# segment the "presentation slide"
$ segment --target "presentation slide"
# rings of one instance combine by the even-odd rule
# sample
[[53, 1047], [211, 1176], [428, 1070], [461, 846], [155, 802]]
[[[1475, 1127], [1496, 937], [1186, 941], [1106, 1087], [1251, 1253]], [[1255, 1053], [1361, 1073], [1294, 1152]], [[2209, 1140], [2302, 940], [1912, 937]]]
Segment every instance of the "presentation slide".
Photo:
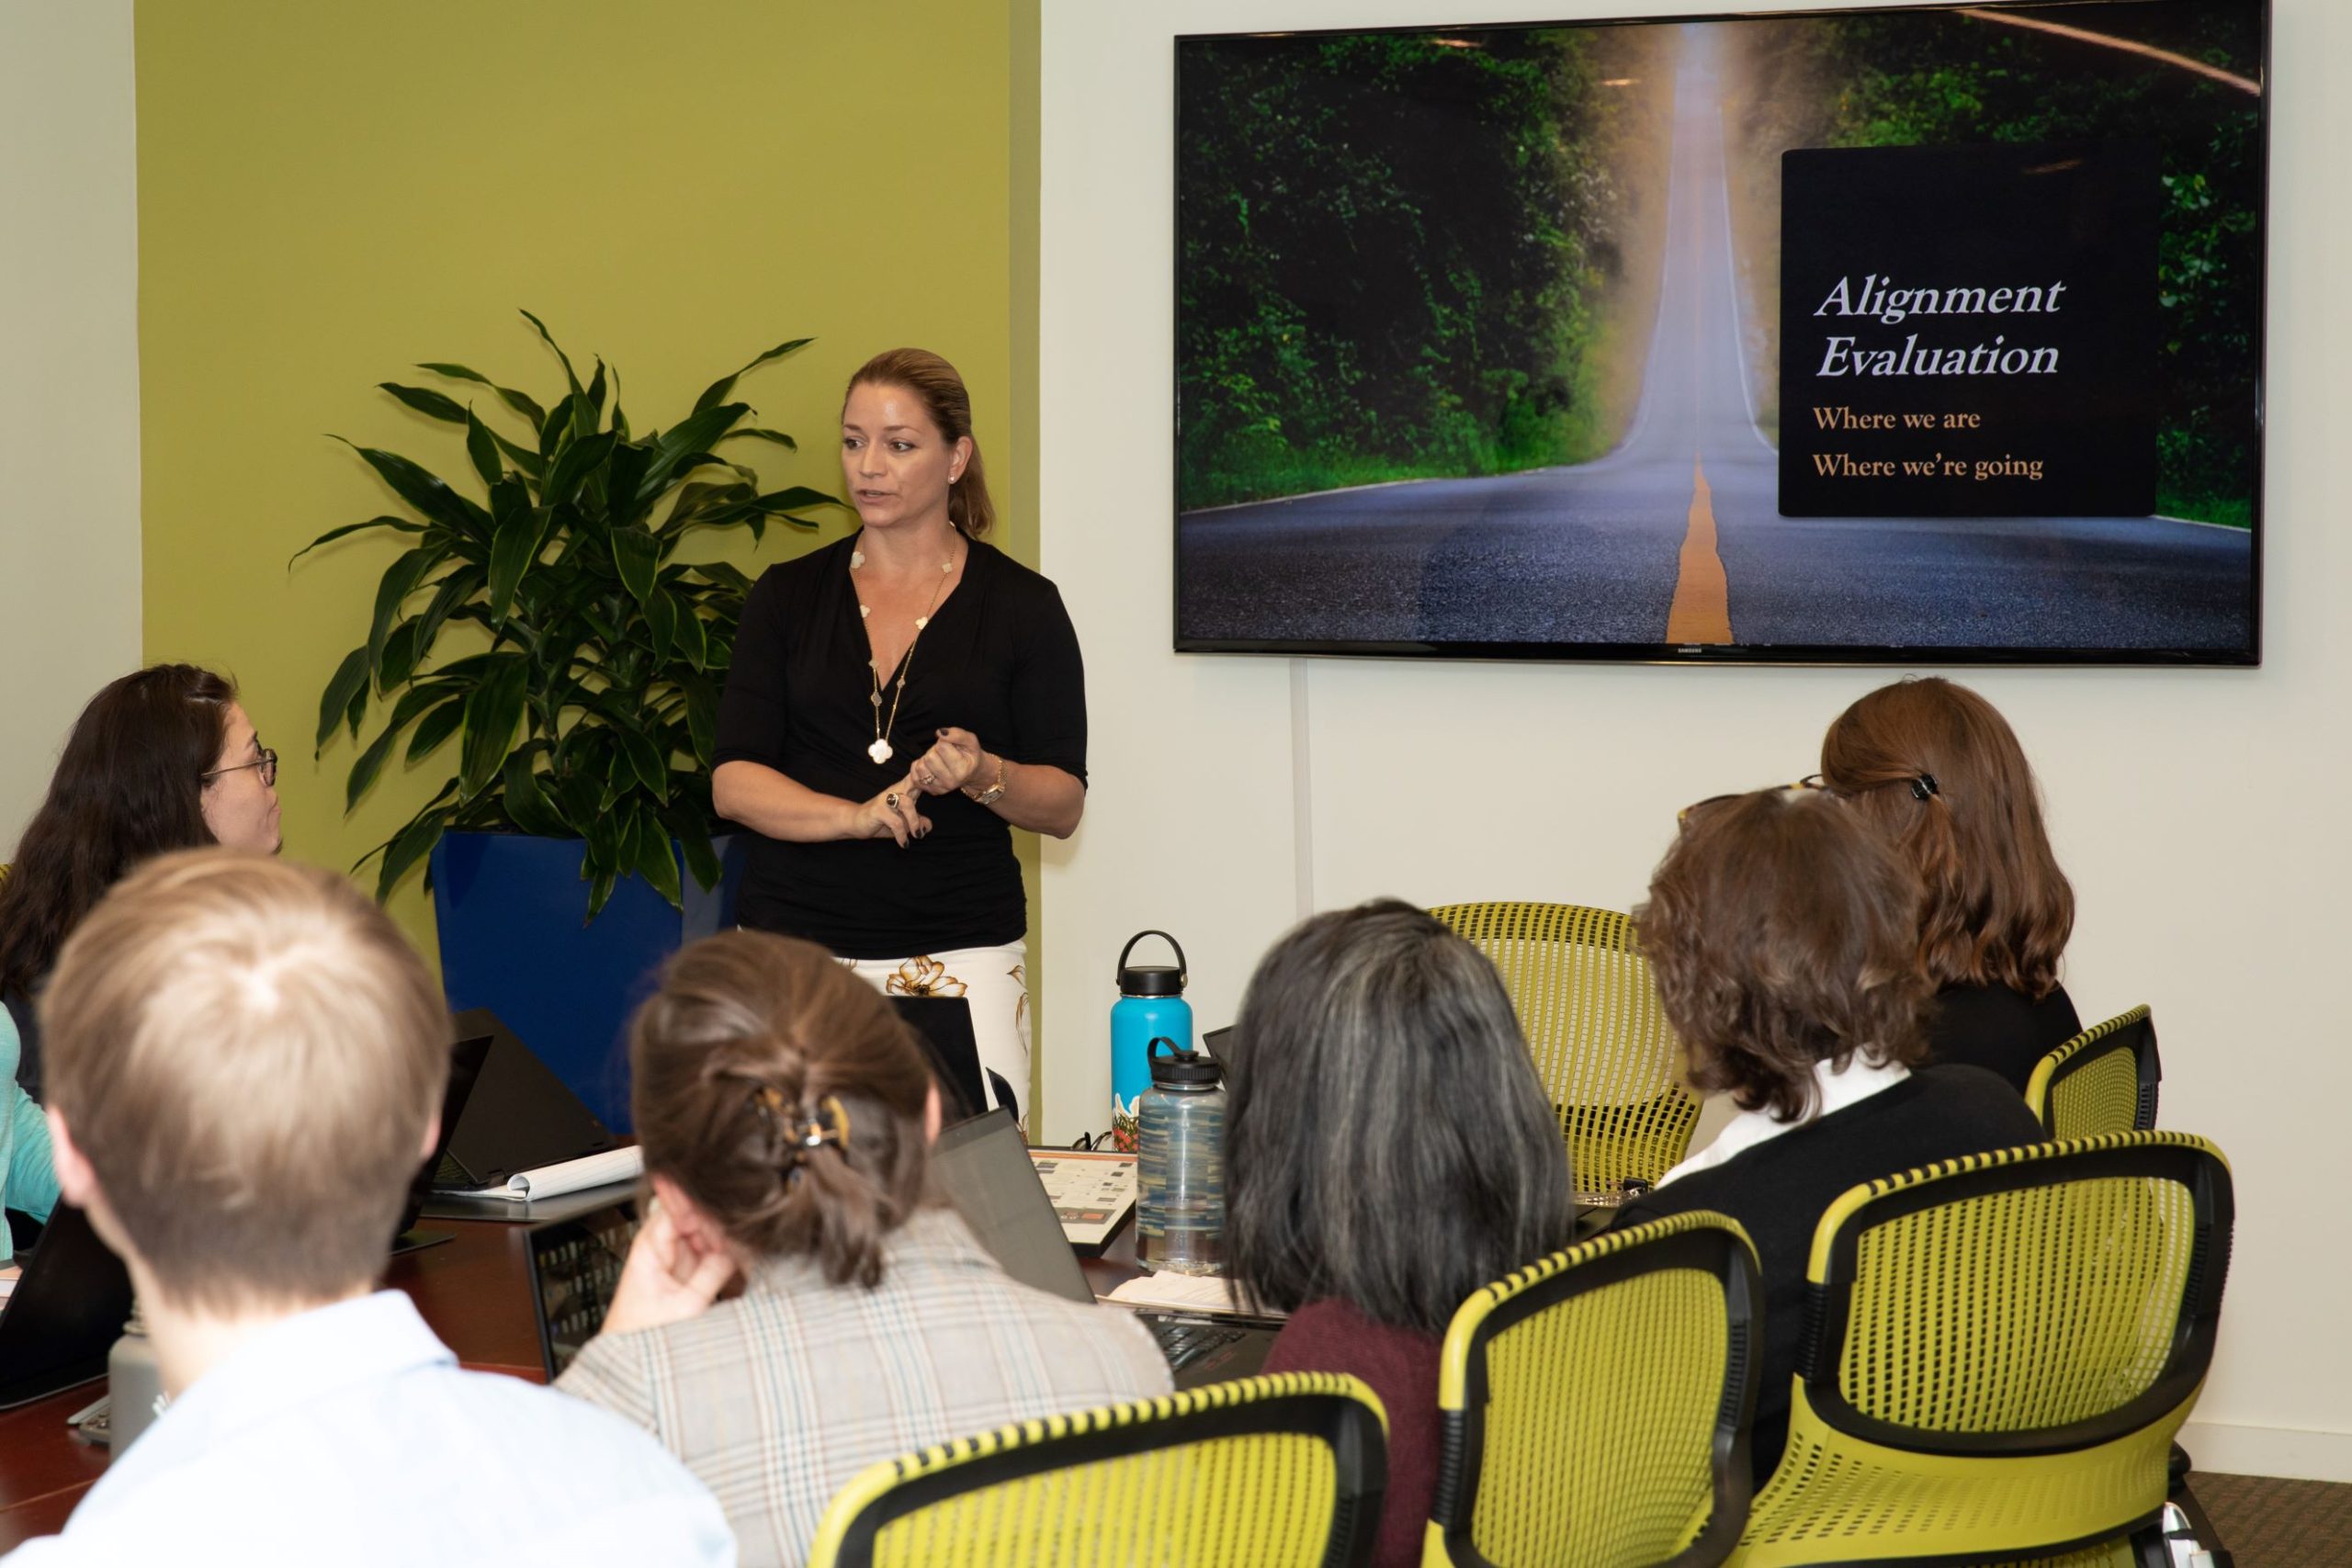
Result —
[[1603, 659], [2247, 663], [2258, 660], [2267, 10], [2261, 0], [2091, 0], [2087, 3], [1179, 39], [1175, 643], [1179, 649]]

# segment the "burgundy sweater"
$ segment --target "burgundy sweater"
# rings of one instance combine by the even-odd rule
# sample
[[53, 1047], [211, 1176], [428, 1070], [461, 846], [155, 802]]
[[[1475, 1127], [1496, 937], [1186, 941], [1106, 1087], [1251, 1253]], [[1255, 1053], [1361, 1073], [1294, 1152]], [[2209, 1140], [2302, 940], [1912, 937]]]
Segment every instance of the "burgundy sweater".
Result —
[[1438, 1336], [1374, 1324], [1343, 1301], [1329, 1300], [1308, 1303], [1292, 1314], [1273, 1343], [1263, 1371], [1352, 1373], [1368, 1384], [1385, 1405], [1387, 1420], [1387, 1480], [1374, 1562], [1376, 1568], [1417, 1568], [1434, 1495], [1440, 1441], [1437, 1397], [1442, 1340]]

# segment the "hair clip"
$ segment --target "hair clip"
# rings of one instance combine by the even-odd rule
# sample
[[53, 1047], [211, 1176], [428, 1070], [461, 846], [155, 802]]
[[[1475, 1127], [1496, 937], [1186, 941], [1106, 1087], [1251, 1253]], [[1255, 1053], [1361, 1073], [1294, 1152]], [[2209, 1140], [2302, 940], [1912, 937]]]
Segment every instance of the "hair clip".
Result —
[[795, 1175], [809, 1152], [829, 1145], [845, 1145], [852, 1120], [837, 1097], [828, 1095], [820, 1100], [815, 1108], [788, 1105], [782, 1093], [772, 1086], [755, 1087], [749, 1102], [776, 1132], [781, 1147], [789, 1151], [781, 1161]]
[[1908, 782], [1910, 790], [1915, 800], [1924, 803], [1939, 793], [1938, 783], [1932, 774], [1922, 773]]

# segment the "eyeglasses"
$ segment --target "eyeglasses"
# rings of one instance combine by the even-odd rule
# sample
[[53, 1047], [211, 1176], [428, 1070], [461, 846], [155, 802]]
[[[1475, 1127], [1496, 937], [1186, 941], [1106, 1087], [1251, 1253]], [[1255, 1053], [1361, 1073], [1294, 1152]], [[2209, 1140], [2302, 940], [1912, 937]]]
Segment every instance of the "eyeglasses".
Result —
[[[1748, 794], [1759, 792], [1742, 792], [1734, 794], [1725, 794], [1705, 798], [1683, 808], [1678, 814], [1678, 828], [1686, 830], [1695, 817], [1726, 802], [1743, 798]], [[1814, 791], [1830, 793], [1821, 775], [1815, 774], [1781, 787], [1784, 790], [1807, 792]]]
[[274, 749], [263, 748], [257, 761], [215, 770], [199, 775], [200, 782], [208, 783], [225, 774], [245, 770], [259, 770], [261, 783], [266, 787], [274, 787], [278, 763], [278, 754]]

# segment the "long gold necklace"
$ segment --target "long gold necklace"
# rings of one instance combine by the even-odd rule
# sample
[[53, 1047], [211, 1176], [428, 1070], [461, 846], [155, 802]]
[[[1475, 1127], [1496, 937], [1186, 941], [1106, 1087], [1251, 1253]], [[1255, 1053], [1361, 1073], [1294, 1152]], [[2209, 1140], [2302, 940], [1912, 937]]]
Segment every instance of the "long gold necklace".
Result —
[[[894, 726], [917, 643], [945, 589], [948, 575], [955, 570], [954, 556], [940, 563], [942, 575], [924, 614], [914, 618], [915, 631], [901, 660], [887, 720], [883, 712], [883, 686], [877, 660], [869, 658], [869, 671], [873, 684], [870, 698], [875, 726], [875, 739], [866, 752], [876, 765], [888, 764], [895, 753], [888, 737]], [[863, 551], [853, 550], [849, 564], [854, 572], [865, 564]], [[871, 608], [860, 599], [859, 607], [862, 623], [870, 617]]]

